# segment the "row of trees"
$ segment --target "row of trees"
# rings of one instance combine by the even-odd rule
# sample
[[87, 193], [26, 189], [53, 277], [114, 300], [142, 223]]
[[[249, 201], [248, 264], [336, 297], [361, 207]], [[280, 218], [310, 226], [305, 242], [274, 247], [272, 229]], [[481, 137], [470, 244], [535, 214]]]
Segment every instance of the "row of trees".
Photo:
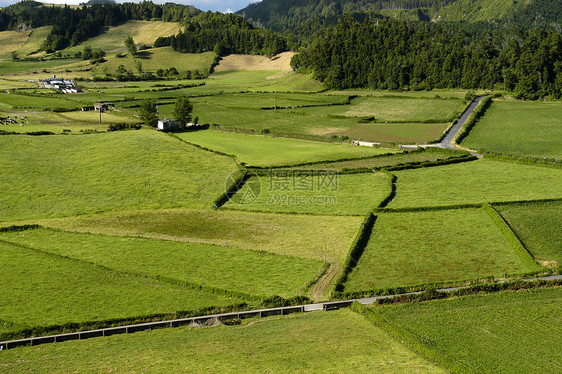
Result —
[[492, 88], [496, 86], [517, 92], [520, 97], [532, 99], [547, 96], [562, 98], [562, 38], [559, 33], [537, 29], [530, 33], [520, 30], [513, 30], [497, 40], [490, 37], [471, 38], [461, 30], [455, 32], [427, 23], [410, 23], [406, 21], [392, 20], [358, 22], [351, 17], [344, 17], [337, 26], [325, 29], [318, 33], [310, 47], [302, 50], [291, 62], [294, 69], [304, 68], [313, 69], [316, 78], [322, 81], [330, 88], [370, 87], [376, 89], [422, 89], [459, 87], [466, 88]]

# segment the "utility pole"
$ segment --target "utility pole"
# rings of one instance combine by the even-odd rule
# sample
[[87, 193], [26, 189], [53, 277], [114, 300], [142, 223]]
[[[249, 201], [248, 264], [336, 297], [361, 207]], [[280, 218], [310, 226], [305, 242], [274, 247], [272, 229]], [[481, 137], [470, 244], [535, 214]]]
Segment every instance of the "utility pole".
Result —
[[99, 108], [98, 106], [99, 114], [99, 119], [100, 125], [102, 121], [101, 118], [101, 113], [102, 109], [101, 102], [101, 98], [100, 96], [98, 101], [99, 105]]

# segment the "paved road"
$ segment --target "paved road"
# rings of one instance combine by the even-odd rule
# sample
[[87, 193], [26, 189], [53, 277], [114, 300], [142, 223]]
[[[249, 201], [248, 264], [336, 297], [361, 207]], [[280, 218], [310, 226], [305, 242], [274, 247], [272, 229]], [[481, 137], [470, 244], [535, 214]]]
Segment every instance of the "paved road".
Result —
[[441, 148], [454, 149], [454, 148], [451, 144], [455, 137], [467, 120], [470, 115], [474, 110], [478, 104], [485, 96], [480, 96], [475, 98], [469, 106], [458, 119], [457, 123], [451, 127], [446, 135], [442, 140], [442, 141], [436, 145]]

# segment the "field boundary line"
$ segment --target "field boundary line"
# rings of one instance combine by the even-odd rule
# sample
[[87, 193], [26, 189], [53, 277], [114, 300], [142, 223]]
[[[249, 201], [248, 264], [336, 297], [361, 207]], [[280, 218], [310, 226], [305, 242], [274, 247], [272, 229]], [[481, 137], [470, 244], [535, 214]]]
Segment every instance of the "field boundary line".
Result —
[[[351, 306], [355, 302], [365, 305], [369, 305], [379, 301], [387, 301], [399, 298], [408, 298], [414, 296], [423, 296], [423, 291], [416, 291], [398, 294], [377, 296], [365, 298], [334, 301], [273, 308], [269, 308], [199, 316], [168, 320], [118, 326], [92, 330], [87, 330], [61, 334], [34, 337], [0, 342], [0, 351], [11, 349], [23, 346], [34, 346], [42, 344], [60, 342], [72, 340], [82, 340], [95, 337], [102, 337], [120, 334], [154, 330], [154, 329], [195, 325], [200, 326], [212, 321], [231, 320], [261, 317], [318, 311], [329, 311]], [[527, 279], [512, 283], [516, 285], [522, 282], [528, 284], [539, 283], [538, 288], [546, 282], [550, 282], [546, 285], [557, 286], [562, 285], [562, 275], [549, 276]], [[455, 292], [469, 291], [473, 286], [475, 291], [480, 292], [483, 285], [436, 289], [434, 295], [439, 293], [455, 295]], [[505, 282], [488, 285], [492, 288], [498, 288], [496, 291], [507, 290], [511, 283]], [[495, 291], [492, 289], [488, 292]]]
[[542, 199], [513, 200], [470, 203], [446, 205], [440, 205], [422, 206], [412, 207], [390, 208], [382, 207], [384, 208], [375, 208], [373, 213], [396, 213], [419, 212], [429, 211], [452, 210], [460, 209], [481, 208], [483, 204], [488, 203], [493, 206], [498, 206], [519, 205], [539, 203], [547, 203], [551, 202], [556, 203], [561, 202], [562, 198], [544, 198]]
[[482, 206], [491, 218], [515, 251], [522, 262], [529, 267], [531, 271], [538, 271], [543, 270], [543, 267], [537, 264], [532, 254], [531, 254], [517, 235], [512, 229], [500, 213], [495, 210], [491, 204], [486, 203]]

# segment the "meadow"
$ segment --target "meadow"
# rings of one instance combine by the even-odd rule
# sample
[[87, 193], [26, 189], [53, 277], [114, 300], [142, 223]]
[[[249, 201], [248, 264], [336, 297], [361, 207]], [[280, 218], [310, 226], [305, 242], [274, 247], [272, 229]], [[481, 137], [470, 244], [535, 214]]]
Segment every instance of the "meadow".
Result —
[[360, 373], [384, 372], [391, 373], [444, 373], [443, 369], [424, 359], [389, 336], [362, 317], [348, 310], [293, 315], [256, 320], [243, 320], [239, 326], [220, 326], [213, 328], [196, 328], [184, 327], [158, 330], [53, 344], [47, 346], [18, 348], [4, 352], [0, 356], [0, 364], [14, 373], [33, 371], [39, 362], [43, 371], [145, 371], [171, 373], [190, 371], [199, 373], [234, 372], [260, 373], [319, 372], [346, 372], [350, 370]]
[[41, 111], [54, 108], [73, 109], [79, 109], [80, 105], [64, 96], [65, 95], [35, 95], [31, 96], [7, 93], [5, 92], [0, 92], [0, 107], [5, 110], [24, 109], [42, 110]]
[[266, 136], [256, 136], [208, 130], [203, 131], [189, 132], [177, 134], [178, 137], [191, 143], [197, 144], [206, 148], [236, 156], [238, 160], [248, 165], [261, 167], [291, 165], [302, 163], [362, 157], [393, 152], [393, 150], [381, 148], [374, 148], [353, 146], [349, 144], [335, 144]]
[[228, 245], [232, 247], [257, 251], [265, 251], [276, 254], [332, 262], [340, 262], [346, 256], [363, 217], [312, 216], [308, 215], [287, 215], [224, 210], [172, 209], [174, 210], [155, 210], [111, 212], [97, 215], [84, 215], [59, 219], [42, 220], [38, 222], [44, 226], [70, 231], [99, 233], [108, 235], [133, 236], [188, 242]]
[[500, 279], [506, 274], [524, 273], [536, 270], [525, 265], [487, 213], [481, 209], [460, 209], [456, 210], [379, 214], [375, 223], [369, 242], [345, 284], [345, 291], [359, 291], [381, 289], [425, 283], [455, 282], [493, 276]]
[[562, 293], [560, 287], [556, 288], [505, 292], [483, 295], [466, 296], [450, 300], [442, 300], [387, 306], [374, 306], [370, 309], [376, 325], [390, 332], [394, 338], [398, 339], [450, 371], [460, 373], [479, 373], [483, 372], [506, 373], [556, 373], [561, 371], [562, 353], [559, 348], [559, 337], [562, 332], [559, 319], [562, 312]]
[[312, 165], [305, 165], [298, 167], [293, 167], [293, 169], [324, 170], [335, 170], [339, 171], [368, 168], [368, 169], [392, 167], [402, 164], [412, 163], [431, 162], [441, 160], [445, 160], [453, 155], [444, 154], [428, 151], [416, 151], [414, 152], [400, 152], [392, 154], [383, 154], [364, 158], [342, 161], [319, 163]]
[[17, 55], [21, 58], [29, 55], [34, 54], [41, 50], [43, 43], [52, 29], [52, 26], [45, 26], [36, 28], [30, 33], [28, 38], [22, 46], [16, 50]]
[[226, 177], [237, 169], [235, 162], [229, 158], [209, 153], [183, 143], [165, 134], [143, 130], [86, 135], [29, 137], [25, 136], [0, 136], [0, 172], [3, 188], [0, 203], [0, 221], [10, 221], [36, 218], [57, 217], [125, 209], [153, 209], [179, 207], [210, 207], [214, 199], [222, 192]]
[[396, 196], [387, 207], [394, 208], [439, 206], [500, 201], [511, 201], [562, 197], [562, 191], [559, 187], [562, 183], [562, 170], [558, 169], [487, 160], [486, 157], [480, 160], [458, 164], [429, 168], [399, 171], [395, 172], [397, 189]]
[[526, 247], [539, 263], [547, 267], [560, 269], [562, 266], [562, 233], [560, 229], [562, 226], [562, 201], [557, 202], [499, 205], [496, 208], [508, 223], [522, 241]]
[[392, 123], [378, 124], [360, 124], [342, 133], [352, 139], [359, 139], [363, 141], [408, 144], [428, 144], [438, 140], [449, 126], [448, 124], [430, 124]]
[[0, 234], [0, 240], [25, 246], [39, 251], [96, 265], [122, 273], [160, 280], [179, 285], [186, 283], [201, 286], [205, 289], [217, 289], [224, 293], [231, 291], [258, 296], [269, 296], [278, 295], [290, 298], [300, 291], [301, 295], [305, 293], [308, 284], [316, 279], [321, 273], [323, 265], [321, 261], [278, 255], [262, 252], [243, 250], [226, 246], [129, 237], [120, 237], [56, 231], [48, 229], [34, 229], [25, 231], [10, 232]]
[[126, 318], [178, 311], [190, 311], [205, 307], [231, 305], [241, 302], [239, 298], [223, 296], [164, 282], [151, 278], [119, 272], [90, 263], [53, 255], [32, 249], [10, 244], [4, 241], [4, 236], [0, 234], [0, 260], [3, 265], [0, 274], [0, 309], [2, 313], [0, 321], [0, 341], [5, 334], [16, 333], [22, 329], [70, 323], [92, 322], [118, 318]]
[[530, 102], [508, 101], [494, 101], [484, 115], [470, 132], [469, 136], [462, 141], [462, 146], [475, 149], [484, 149], [495, 152], [539, 157], [562, 158], [562, 116], [562, 102]]
[[[380, 203], [390, 193], [388, 179], [385, 173], [349, 174], [338, 174], [334, 172], [312, 174], [305, 172], [280, 171], [281, 172], [259, 177], [252, 177], [235, 196], [239, 195], [242, 199], [232, 198], [224, 207], [239, 210], [288, 213], [300, 213], [320, 215], [365, 215]], [[257, 186], [261, 186], [259, 193]]]

